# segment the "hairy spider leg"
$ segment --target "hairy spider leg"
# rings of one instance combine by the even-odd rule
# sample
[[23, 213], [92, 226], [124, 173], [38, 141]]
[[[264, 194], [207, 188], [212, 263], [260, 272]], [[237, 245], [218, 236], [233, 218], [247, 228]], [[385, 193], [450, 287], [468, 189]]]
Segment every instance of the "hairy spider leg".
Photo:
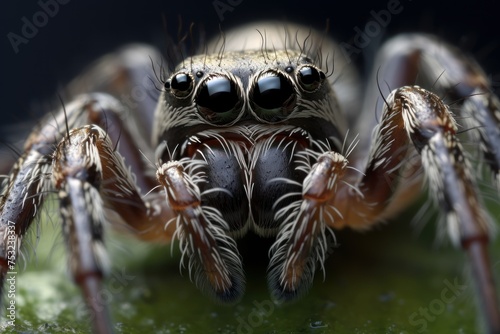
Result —
[[[294, 225], [298, 225], [284, 243], [279, 243], [280, 235], [274, 248], [285, 249], [290, 255], [297, 246], [295, 241], [304, 239], [301, 231], [310, 230], [308, 236], [312, 236], [318, 216], [322, 211], [330, 213], [322, 215], [327, 225], [333, 228], [350, 227], [354, 229], [366, 229], [394, 214], [394, 208], [399, 208], [413, 198], [412, 194], [424, 175], [431, 194], [445, 213], [447, 234], [454, 244], [463, 248], [469, 255], [489, 333], [500, 333], [500, 316], [493, 274], [487, 249], [493, 226], [482, 202], [472, 169], [457, 136], [457, 124], [448, 106], [435, 94], [418, 86], [403, 86], [415, 82], [417, 73], [426, 80], [437, 69], [426, 62], [426, 56], [433, 60], [437, 58], [424, 52], [429, 49], [440, 53], [441, 61], [457, 66], [462, 75], [451, 79], [435, 80], [436, 91], [443, 92], [455, 87], [455, 93], [466, 100], [462, 109], [478, 111], [471, 121], [480, 126], [480, 136], [487, 161], [492, 169], [494, 176], [498, 175], [495, 159], [497, 151], [487, 151], [489, 147], [498, 147], [500, 143], [498, 136], [498, 98], [489, 92], [485, 76], [464, 58], [459, 58], [450, 50], [426, 40], [427, 44], [420, 44], [420, 49], [409, 52], [407, 48], [396, 49], [393, 53], [386, 54], [378, 76], [391, 87], [402, 87], [394, 90], [380, 102], [383, 112], [371, 138], [371, 150], [360, 178], [354, 169], [343, 174], [333, 168], [328, 173], [330, 181], [338, 184], [327, 202], [317, 202], [311, 208], [302, 204], [308, 201], [305, 183], [302, 203], [296, 211]], [[325, 183], [325, 175], [313, 176], [317, 168], [313, 168], [309, 175], [313, 184]], [[290, 269], [284, 266], [277, 276], [283, 281]], [[459, 89], [457, 83], [471, 84], [471, 89]], [[471, 102], [467, 102], [468, 94], [479, 91], [482, 95], [473, 96]], [[421, 157], [412, 165], [415, 150]], [[301, 264], [298, 260], [293, 269], [299, 272]], [[419, 166], [423, 166], [424, 174], [418, 173]], [[308, 213], [312, 218], [302, 219]], [[353, 166], [359, 167], [360, 163], [353, 162]]]
[[[96, 298], [105, 268], [105, 254], [102, 242], [102, 229], [103, 216], [142, 239], [163, 242], [170, 241], [174, 233], [174, 228], [166, 223], [175, 215], [164, 201], [164, 196], [159, 193], [144, 194], [158, 184], [154, 177], [154, 172], [148, 175], [142, 155], [152, 156], [149, 148], [137, 133], [152, 119], [152, 100], [156, 103], [158, 91], [144, 83], [154, 83], [155, 77], [151, 58], [158, 54], [154, 49], [131, 45], [111, 55], [106, 55], [68, 86], [68, 94], [73, 95], [92, 90], [107, 91], [124, 100], [125, 106], [108, 94], [88, 94], [78, 95], [55, 114], [48, 114], [30, 135], [24, 146], [24, 152], [15, 163], [9, 176], [2, 184], [0, 203], [0, 289], [4, 288], [5, 274], [10, 270], [9, 261], [13, 264], [19, 255], [23, 238], [33, 221], [37, 218], [44, 200], [49, 193], [56, 191], [59, 197], [63, 222], [63, 231], [69, 251], [69, 261], [74, 279], [80, 286], [91, 313], [94, 330], [100, 333], [111, 333], [111, 322], [104, 305], [97, 305]], [[146, 95], [135, 95], [132, 102], [127, 94], [137, 88], [144, 90]], [[14, 250], [8, 249], [11, 228], [15, 230]], [[100, 126], [82, 126], [86, 124], [96, 124]], [[124, 165], [124, 156], [129, 166]], [[150, 133], [147, 127], [143, 132]]]
[[[47, 194], [55, 190], [59, 197], [63, 222], [63, 231], [69, 251], [69, 261], [75, 281], [82, 289], [86, 300], [93, 315], [93, 321], [96, 332], [104, 333], [109, 332], [110, 320], [103, 310], [103, 305], [95, 305], [97, 294], [100, 290], [100, 280], [104, 273], [105, 253], [102, 241], [102, 224], [109, 215], [114, 215], [111, 220], [118, 221], [118, 226], [130, 230], [139, 237], [148, 240], [169, 241], [174, 233], [173, 228], [168, 228], [166, 223], [174, 215], [159, 194], [143, 199], [135, 183], [147, 186], [151, 181], [145, 179], [143, 170], [135, 178], [124, 162], [123, 158], [112, 143], [110, 135], [96, 125], [77, 128], [78, 124], [96, 122], [102, 124], [105, 116], [107, 120], [115, 118], [118, 123], [120, 105], [113, 97], [103, 94], [81, 95], [55, 117], [46, 119], [45, 123], [31, 135], [26, 145], [26, 152], [15, 165], [9, 181], [4, 188], [1, 205], [0, 223], [5, 237], [9, 222], [15, 222], [17, 243], [16, 258], [24, 235], [35, 218]], [[8, 269], [6, 238], [2, 238], [2, 253], [1, 270], [3, 280]], [[136, 149], [126, 134], [122, 134], [120, 142], [123, 149]], [[60, 127], [66, 120], [69, 128], [76, 128], [67, 132]], [[118, 141], [119, 131], [109, 131]], [[130, 167], [137, 168], [138, 164]]]
[[[379, 82], [382, 90], [386, 86], [392, 89], [406, 85], [416, 84], [434, 92], [453, 106], [453, 110], [456, 115], [452, 115], [461, 132], [466, 132], [472, 143], [478, 144], [480, 150], [472, 153], [480, 159], [482, 154], [484, 162], [490, 169], [497, 188], [500, 189], [500, 100], [494, 93], [487, 76], [478, 64], [460, 50], [433, 37], [419, 34], [408, 34], [395, 37], [387, 42], [378, 55], [375, 66], [377, 70], [372, 80]], [[477, 193], [473, 172], [469, 166], [462, 173], [451, 174], [446, 171], [446, 164], [470, 164], [452, 145], [448, 151], [450, 161], [438, 160], [434, 160], [442, 172], [442, 181], [429, 179], [430, 191], [435, 194], [447, 193], [437, 198], [447, 214], [447, 232], [456, 246], [460, 245], [467, 251], [485, 317], [490, 332], [500, 331], [500, 316], [497, 297], [487, 247], [489, 240], [494, 234], [495, 228], [485, 211]], [[377, 111], [383, 101], [380, 97], [375, 103], [377, 92], [372, 90], [371, 97], [366, 100], [366, 108], [371, 108], [377, 102]], [[463, 218], [456, 222], [450, 214], [453, 210], [466, 210], [470, 220]], [[445, 139], [450, 145], [457, 139], [449, 137]], [[464, 182], [471, 182], [468, 188], [460, 185]], [[436, 147], [433, 150], [444, 153], [444, 149]], [[455, 208], [450, 211], [450, 202], [455, 203]], [[426, 175], [433, 174], [431, 165]], [[469, 178], [461, 181], [452, 178]], [[457, 204], [467, 200], [469, 204]], [[462, 199], [457, 198], [458, 191]], [[422, 154], [423, 162], [427, 161]], [[445, 197], [448, 203], [444, 204]]]

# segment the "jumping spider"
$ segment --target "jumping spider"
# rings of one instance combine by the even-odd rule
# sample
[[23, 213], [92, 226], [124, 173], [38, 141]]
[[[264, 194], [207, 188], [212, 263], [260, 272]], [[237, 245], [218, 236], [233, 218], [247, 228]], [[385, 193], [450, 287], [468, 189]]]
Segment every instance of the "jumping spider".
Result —
[[[230, 31], [220, 40], [209, 43], [203, 54], [183, 59], [167, 76], [153, 68], [148, 57], [157, 60], [161, 58], [155, 50], [134, 44], [101, 61], [69, 86], [75, 98], [54, 115], [50, 115], [28, 136], [23, 153], [2, 185], [0, 229], [3, 235], [0, 245], [0, 263], [2, 284], [18, 254], [21, 242], [49, 191], [57, 193], [72, 275], [94, 315], [93, 328], [98, 333], [112, 332], [109, 315], [92, 302], [102, 283], [106, 254], [102, 240], [104, 224], [112, 223], [147, 241], [162, 242], [178, 239], [183, 261], [196, 285], [211, 297], [227, 303], [241, 299], [245, 284], [242, 261], [235, 242], [249, 231], [265, 237], [276, 237], [269, 252], [268, 285], [275, 302], [290, 301], [307, 291], [335, 241], [333, 230], [345, 228], [365, 230], [395, 214], [419, 195], [423, 181], [445, 216], [444, 224], [451, 241], [469, 253], [490, 333], [500, 331], [500, 316], [486, 247], [493, 227], [476, 185], [476, 176], [457, 136], [459, 127], [467, 129], [493, 173], [493, 178], [499, 186], [500, 104], [479, 66], [458, 50], [428, 35], [404, 34], [388, 40], [377, 54], [375, 72], [363, 96], [359, 94], [355, 70], [347, 63], [335, 43], [321, 34], [299, 26], [262, 23]], [[119, 98], [121, 92], [132, 89], [143, 77], [156, 77], [163, 85], [155, 108], [147, 97], [131, 106]], [[447, 96], [459, 102], [455, 116], [440, 96]], [[391, 88], [390, 94], [381, 94], [380, 83]], [[77, 94], [87, 90], [105, 93]]]

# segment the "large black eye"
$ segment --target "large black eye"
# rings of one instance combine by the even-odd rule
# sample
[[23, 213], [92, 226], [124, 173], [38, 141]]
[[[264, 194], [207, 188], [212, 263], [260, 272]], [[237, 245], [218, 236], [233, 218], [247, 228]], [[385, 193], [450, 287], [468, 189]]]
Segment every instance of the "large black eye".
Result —
[[304, 66], [299, 70], [297, 75], [298, 81], [300, 85], [305, 91], [310, 92], [314, 92], [320, 87], [322, 82], [325, 78], [325, 74], [314, 67], [310, 66]]
[[183, 73], [178, 73], [170, 79], [165, 82], [165, 88], [170, 90], [173, 95], [179, 98], [183, 98], [189, 96], [193, 89], [193, 80], [189, 74]]
[[225, 76], [216, 76], [208, 79], [202, 83], [195, 99], [195, 101], [203, 118], [214, 124], [228, 124], [237, 118], [239, 114], [241, 103], [240, 95], [234, 82]]
[[295, 91], [290, 80], [286, 78], [284, 74], [277, 72], [267, 72], [260, 76], [254, 84], [250, 93], [250, 98], [255, 110], [255, 113], [263, 120], [271, 122], [277, 122], [287, 117], [291, 112], [295, 106], [296, 96]]

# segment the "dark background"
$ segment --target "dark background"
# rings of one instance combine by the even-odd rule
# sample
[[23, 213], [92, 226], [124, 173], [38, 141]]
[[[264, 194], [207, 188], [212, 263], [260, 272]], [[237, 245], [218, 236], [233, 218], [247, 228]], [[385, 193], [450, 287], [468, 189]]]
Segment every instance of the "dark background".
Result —
[[[37, 118], [45, 111], [44, 102], [55, 99], [57, 90], [78, 73], [83, 66], [103, 53], [127, 42], [141, 41], [163, 46], [166, 34], [176, 36], [180, 16], [186, 29], [191, 21], [203, 26], [208, 35], [218, 32], [220, 24], [223, 30], [244, 22], [262, 19], [283, 19], [300, 22], [322, 29], [325, 25], [326, 19], [330, 19], [331, 32], [339, 41], [350, 42], [355, 34], [354, 27], [364, 28], [365, 24], [372, 19], [370, 12], [387, 8], [388, 0], [374, 1], [283, 1], [219, 0], [225, 3], [240, 3], [225, 13], [223, 22], [219, 18], [212, 0], [204, 1], [158, 0], [124, 1], [70, 0], [66, 5], [60, 5], [58, 13], [48, 21], [28, 43], [19, 45], [19, 53], [15, 53], [7, 37], [9, 31], [21, 35], [23, 16], [32, 22], [32, 16], [42, 9], [36, 1], [7, 0], [2, 2], [0, 18], [0, 58], [1, 74], [0, 85], [1, 125]], [[393, 16], [382, 38], [404, 31], [419, 31], [437, 34], [476, 56], [492, 79], [499, 81], [500, 64], [499, 57], [499, 33], [500, 11], [495, 1], [464, 2], [450, 1], [442, 2], [422, 0], [400, 0], [404, 10], [399, 14]], [[162, 15], [167, 19], [166, 31], [163, 26]], [[362, 65], [366, 59], [358, 57], [357, 61]]]

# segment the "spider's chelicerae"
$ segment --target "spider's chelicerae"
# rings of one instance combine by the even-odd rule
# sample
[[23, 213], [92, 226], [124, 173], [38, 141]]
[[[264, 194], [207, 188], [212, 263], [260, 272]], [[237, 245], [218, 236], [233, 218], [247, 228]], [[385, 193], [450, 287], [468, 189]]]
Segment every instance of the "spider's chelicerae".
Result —
[[[417, 197], [424, 182], [444, 215], [444, 226], [451, 240], [469, 254], [489, 332], [500, 332], [500, 318], [487, 247], [493, 227], [480, 197], [475, 173], [457, 136], [467, 128], [499, 186], [500, 148], [500, 105], [479, 65], [455, 48], [428, 35], [404, 34], [388, 40], [377, 54], [374, 74], [361, 95], [356, 73], [337, 46], [322, 34], [300, 26], [263, 23], [229, 31], [223, 38], [208, 44], [200, 55], [185, 58], [166, 75], [157, 51], [135, 44], [101, 60], [69, 86], [74, 98], [56, 113], [47, 117], [28, 137], [22, 154], [3, 183], [0, 204], [0, 264], [2, 284], [16, 259], [24, 236], [37, 215], [47, 193], [57, 193], [71, 272], [93, 314], [93, 329], [101, 334], [112, 331], [109, 316], [93, 298], [101, 288], [106, 260], [102, 233], [109, 222], [147, 241], [162, 242], [178, 239], [183, 261], [196, 285], [211, 297], [224, 302], [236, 302], [244, 292], [243, 262], [235, 243], [248, 232], [276, 239], [269, 252], [268, 285], [275, 302], [290, 301], [308, 290], [335, 242], [333, 231], [347, 227], [363, 231], [395, 214]], [[132, 104], [120, 97], [144, 83], [143, 78], [156, 78], [163, 86], [159, 94], [154, 88]], [[455, 102], [453, 113], [441, 97]]]

